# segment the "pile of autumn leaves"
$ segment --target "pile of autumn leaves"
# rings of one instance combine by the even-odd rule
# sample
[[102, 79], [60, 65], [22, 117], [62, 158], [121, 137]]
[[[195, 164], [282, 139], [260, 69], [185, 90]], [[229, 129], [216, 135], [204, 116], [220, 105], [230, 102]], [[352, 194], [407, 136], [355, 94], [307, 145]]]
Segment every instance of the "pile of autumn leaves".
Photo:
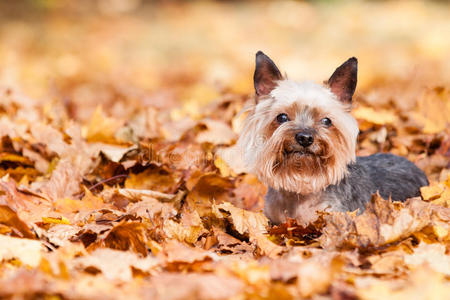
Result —
[[[76, 122], [68, 117], [63, 104], [34, 101], [11, 90], [0, 90], [0, 243], [0, 297], [32, 297], [124, 299], [144, 298], [153, 299], [292, 299], [322, 295], [336, 298], [401, 299], [419, 295], [436, 299], [450, 294], [450, 178], [448, 174], [449, 133], [422, 115], [417, 107], [415, 112], [375, 111], [369, 106], [361, 106], [354, 112], [361, 125], [360, 153], [384, 150], [408, 156], [426, 171], [434, 183], [422, 189], [422, 198], [409, 199], [405, 204], [386, 201], [375, 195], [364, 214], [325, 213], [313, 224], [302, 226], [293, 220], [273, 227], [261, 212], [265, 189], [253, 175], [244, 173], [233, 147], [241, 118], [238, 113], [247, 99], [241, 96], [225, 95], [199, 112], [200, 118], [177, 118], [153, 108], [146, 108], [126, 120], [112, 119], [98, 106], [88, 124]], [[449, 101], [448, 91], [430, 90], [426, 101]]]

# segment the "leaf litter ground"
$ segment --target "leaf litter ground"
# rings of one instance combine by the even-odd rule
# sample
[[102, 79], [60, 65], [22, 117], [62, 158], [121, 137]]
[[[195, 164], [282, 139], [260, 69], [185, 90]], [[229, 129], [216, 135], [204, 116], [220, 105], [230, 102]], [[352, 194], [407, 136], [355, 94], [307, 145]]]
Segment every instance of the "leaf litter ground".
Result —
[[[448, 28], [448, 14], [439, 6], [415, 2], [411, 4], [382, 3], [332, 6], [336, 14], [328, 15], [331, 7], [299, 3], [242, 5], [252, 22], [240, 18], [236, 6], [221, 4], [184, 4], [143, 7], [140, 15], [97, 7], [98, 13], [87, 13], [75, 8], [50, 7], [43, 11], [45, 22], [25, 14], [16, 20], [4, 19], [1, 26], [0, 155], [0, 296], [4, 298], [85, 299], [292, 299], [304, 298], [363, 299], [442, 299], [450, 293], [450, 217], [449, 136], [450, 92], [442, 83], [449, 69], [449, 42], [432, 39], [442, 33], [432, 28]], [[293, 220], [273, 227], [262, 213], [265, 188], [253, 175], [246, 173], [233, 146], [243, 117], [238, 113], [251, 99], [251, 71], [253, 57], [243, 57], [261, 45], [251, 32], [269, 19], [273, 25], [266, 38], [273, 52], [287, 55], [280, 64], [289, 67], [293, 76], [321, 79], [346, 52], [347, 43], [337, 42], [333, 50], [310, 57], [310, 49], [322, 49], [323, 41], [332, 39], [336, 25], [342, 34], [362, 41], [357, 54], [362, 64], [354, 115], [360, 124], [359, 156], [384, 151], [408, 157], [426, 172], [432, 184], [422, 189], [422, 198], [409, 199], [404, 203], [392, 203], [374, 195], [365, 213], [323, 213], [315, 223], [304, 226]], [[404, 40], [387, 48], [399, 15], [415, 20], [403, 32]], [[360, 19], [359, 32], [340, 17], [346, 14]], [[198, 36], [198, 31], [205, 28], [204, 18], [217, 33]], [[309, 40], [308, 46], [292, 44], [296, 35]], [[417, 38], [423, 25], [428, 23], [427, 40]], [[223, 55], [216, 56], [209, 54], [218, 44], [223, 45]], [[176, 43], [180, 48], [177, 58], [166, 51]], [[387, 27], [375, 26], [370, 20], [383, 18]], [[77, 26], [70, 22], [74, 15], [81, 18]], [[289, 18], [294, 11], [304, 18]], [[385, 44], [377, 45], [377, 35]], [[229, 45], [233, 35], [237, 41]]]

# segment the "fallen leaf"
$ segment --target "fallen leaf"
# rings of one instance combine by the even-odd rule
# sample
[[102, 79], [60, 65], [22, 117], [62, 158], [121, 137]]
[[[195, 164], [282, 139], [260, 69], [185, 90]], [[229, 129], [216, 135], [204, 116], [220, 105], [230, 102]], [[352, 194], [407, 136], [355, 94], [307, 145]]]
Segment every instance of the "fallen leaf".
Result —
[[419, 265], [426, 264], [435, 271], [444, 274], [448, 276], [450, 275], [450, 256], [446, 252], [446, 247], [441, 244], [428, 244], [421, 242], [414, 250], [414, 254], [405, 255], [404, 258], [406, 264], [412, 267], [414, 266], [416, 267]]
[[0, 235], [0, 243], [3, 247], [0, 247], [0, 260], [19, 259], [22, 263], [31, 267], [37, 267], [39, 264], [43, 253], [45, 248], [40, 241], [28, 239], [18, 238]]
[[15, 212], [9, 207], [5, 205], [0, 205], [0, 224], [2, 224], [9, 227], [12, 235], [26, 238], [31, 239], [35, 238], [34, 234], [31, 231], [28, 227], [27, 224], [22, 221], [18, 216], [16, 212]]
[[320, 294], [326, 292], [337, 275], [341, 270], [343, 266], [343, 262], [340, 258], [333, 255], [323, 255], [319, 256], [315, 256], [307, 260], [299, 266], [297, 276], [297, 287], [301, 296], [304, 297], [310, 297], [315, 294]]
[[220, 121], [208, 119], [204, 119], [200, 124], [206, 126], [206, 130], [203, 130], [198, 133], [196, 138], [196, 142], [201, 143], [208, 142], [214, 144], [230, 144], [238, 137], [231, 129], [228, 125]]
[[445, 186], [442, 184], [434, 184], [436, 185], [425, 186], [420, 189], [422, 196], [425, 201], [430, 201], [438, 199], [444, 191], [445, 190]]
[[134, 222], [122, 222], [115, 226], [109, 231], [98, 241], [94, 244], [90, 245], [90, 249], [96, 249], [99, 247], [107, 247], [113, 249], [125, 251], [130, 250], [140, 254], [144, 256], [144, 258], [148, 254], [146, 245], [147, 241], [145, 231], [145, 227], [142, 223]]
[[381, 125], [394, 123], [397, 119], [397, 118], [396, 114], [388, 110], [383, 110], [377, 109], [376, 112], [373, 108], [360, 106], [353, 110], [352, 114], [358, 119], [361, 119], [374, 124]]
[[128, 178], [125, 181], [125, 188], [130, 189], [144, 189], [153, 190], [165, 193], [172, 193], [176, 190], [178, 181], [180, 180], [180, 176], [168, 168], [163, 166], [150, 165], [142, 172], [135, 174], [130, 174]]
[[121, 127], [123, 122], [106, 116], [101, 106], [97, 106], [89, 124], [85, 129], [83, 136], [90, 142], [98, 142], [113, 143], [117, 143], [115, 136], [117, 130]]
[[58, 218], [50, 217], [43, 217], [42, 219], [43, 223], [52, 224], [64, 224], [69, 225], [70, 223], [70, 221], [66, 218], [63, 216]]
[[202, 262], [212, 260], [211, 253], [197, 248], [190, 247], [176, 241], [172, 240], [165, 245], [164, 250], [162, 254], [165, 258], [165, 261], [169, 264], [177, 264], [181, 263], [188, 264], [192, 264], [196, 262]]
[[149, 272], [156, 268], [158, 261], [156, 258], [148, 256], [143, 258], [132, 252], [121, 251], [105, 248], [107, 249], [97, 249], [88, 255], [74, 259], [72, 263], [75, 267], [80, 267], [84, 269], [93, 268], [97, 269], [109, 280], [115, 280], [130, 281], [133, 277], [133, 269], [141, 270], [143, 272]]
[[[283, 247], [278, 246], [269, 240], [265, 234], [267, 233], [268, 219], [261, 213], [257, 213], [238, 208], [227, 202], [216, 205], [216, 209], [224, 211], [230, 214], [230, 218], [233, 225], [239, 234], [248, 234], [251, 242], [255, 242], [264, 254], [270, 257], [275, 258], [283, 251]], [[223, 218], [223, 215], [218, 215], [219, 218]]]

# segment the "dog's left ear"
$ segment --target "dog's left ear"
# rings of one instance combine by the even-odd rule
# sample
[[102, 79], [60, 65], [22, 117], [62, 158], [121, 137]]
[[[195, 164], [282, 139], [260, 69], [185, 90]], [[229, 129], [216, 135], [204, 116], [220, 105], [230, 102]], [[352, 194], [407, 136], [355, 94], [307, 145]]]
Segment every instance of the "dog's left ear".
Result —
[[351, 103], [354, 92], [356, 87], [357, 81], [357, 66], [358, 60], [354, 57], [349, 59], [336, 69], [328, 81], [328, 84], [331, 90], [337, 97], [341, 101], [347, 103]]
[[279, 70], [273, 61], [266, 55], [262, 51], [258, 51], [256, 54], [254, 78], [254, 84], [256, 95], [259, 96], [268, 95], [277, 85], [276, 81], [281, 80], [282, 76]]

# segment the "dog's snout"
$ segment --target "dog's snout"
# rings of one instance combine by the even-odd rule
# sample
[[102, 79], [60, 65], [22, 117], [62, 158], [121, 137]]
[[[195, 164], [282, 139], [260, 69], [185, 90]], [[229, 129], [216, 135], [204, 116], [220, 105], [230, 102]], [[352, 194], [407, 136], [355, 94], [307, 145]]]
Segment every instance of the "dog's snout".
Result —
[[301, 146], [305, 147], [309, 147], [314, 141], [313, 135], [311, 133], [305, 132], [300, 132], [295, 135], [296, 142], [297, 141]]

